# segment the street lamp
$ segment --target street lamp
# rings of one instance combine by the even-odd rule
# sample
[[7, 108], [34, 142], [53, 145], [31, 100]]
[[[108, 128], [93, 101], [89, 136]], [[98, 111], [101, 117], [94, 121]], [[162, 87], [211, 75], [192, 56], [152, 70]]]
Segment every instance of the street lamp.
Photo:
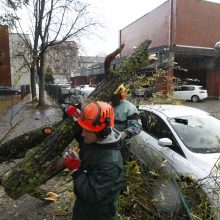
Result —
[[216, 42], [215, 46], [214, 47], [214, 48], [219, 50], [220, 48], [220, 41]]
[[217, 50], [219, 56], [220, 54], [220, 41], [219, 41], [215, 43], [214, 49]]

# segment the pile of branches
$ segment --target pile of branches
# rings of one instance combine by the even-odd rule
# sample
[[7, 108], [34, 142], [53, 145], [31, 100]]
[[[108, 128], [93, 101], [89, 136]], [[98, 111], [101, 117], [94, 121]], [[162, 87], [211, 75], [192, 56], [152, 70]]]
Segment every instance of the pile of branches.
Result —
[[[200, 186], [189, 178], [182, 179], [177, 176], [168, 175], [162, 171], [165, 164], [161, 163], [162, 164], [158, 167], [149, 166], [150, 160], [145, 163], [139, 161], [137, 158], [133, 157], [133, 160], [127, 162], [125, 168], [126, 184], [120, 197], [120, 211], [121, 219], [130, 219], [134, 220], [147, 219], [171, 219], [175, 220], [186, 219], [212, 219], [212, 210], [207, 198]], [[184, 195], [184, 199], [180, 197]]]

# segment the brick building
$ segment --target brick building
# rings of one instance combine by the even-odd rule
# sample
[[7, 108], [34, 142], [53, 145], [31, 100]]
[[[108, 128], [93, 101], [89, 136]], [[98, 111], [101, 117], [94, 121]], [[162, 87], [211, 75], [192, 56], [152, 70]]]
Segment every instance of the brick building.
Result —
[[11, 78], [10, 61], [9, 42], [9, 37], [8, 28], [7, 26], [0, 26], [0, 85], [11, 86]]
[[3, 85], [12, 87], [18, 89], [24, 88], [30, 89], [30, 72], [28, 66], [30, 51], [26, 42], [29, 42], [29, 37], [28, 35], [13, 33], [9, 33], [8, 28], [7, 26], [1, 26], [0, 24], [0, 85]]
[[79, 56], [78, 63], [79, 68], [74, 70], [73, 71], [70, 79], [73, 87], [82, 84], [90, 84], [94, 85], [96, 84], [103, 79], [104, 69], [104, 63], [105, 57], [91, 56]]
[[[148, 52], [156, 53], [158, 58], [158, 65], [169, 69], [168, 74], [170, 76], [177, 76], [181, 78], [186, 78], [188, 77], [200, 80], [200, 84], [204, 85], [207, 89], [210, 97], [220, 97], [220, 60], [219, 53], [214, 49], [214, 45], [220, 40], [220, 4], [201, 0], [168, 0], [155, 9], [138, 19], [121, 30], [119, 34], [120, 44], [125, 43], [125, 47], [121, 53], [121, 57], [127, 56], [136, 46], [146, 39], [153, 40]], [[171, 61], [175, 61], [182, 67], [188, 69], [188, 71], [185, 75], [172, 69], [169, 65]], [[167, 83], [162, 89], [168, 91], [171, 85]], [[166, 63], [162, 62], [166, 59]]]

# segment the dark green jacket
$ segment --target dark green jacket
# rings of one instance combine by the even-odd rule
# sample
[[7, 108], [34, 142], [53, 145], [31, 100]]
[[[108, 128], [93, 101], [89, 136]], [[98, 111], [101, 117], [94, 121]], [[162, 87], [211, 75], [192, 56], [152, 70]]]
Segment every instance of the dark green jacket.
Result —
[[123, 183], [123, 164], [119, 146], [117, 141], [116, 143], [104, 144], [92, 144], [84, 145], [80, 152], [81, 165], [80, 169], [73, 174], [74, 182], [74, 191], [77, 198], [89, 205], [94, 206], [102, 206], [106, 204], [110, 204], [114, 203], [117, 199], [120, 193]]

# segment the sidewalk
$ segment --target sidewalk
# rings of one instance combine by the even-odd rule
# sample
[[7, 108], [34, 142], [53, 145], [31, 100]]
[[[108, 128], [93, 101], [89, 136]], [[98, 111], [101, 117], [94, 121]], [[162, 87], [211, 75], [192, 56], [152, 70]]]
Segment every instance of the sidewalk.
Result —
[[32, 102], [31, 101], [31, 95], [29, 95], [29, 98], [26, 98], [25, 101], [21, 101], [20, 103], [15, 105], [10, 109], [6, 112], [4, 116], [0, 118], [0, 140], [2, 139], [9, 130], [15, 126], [14, 130], [13, 130], [7, 138], [8, 139], [10, 139], [14, 137], [29, 131], [40, 127], [44, 125], [53, 123], [62, 119], [62, 113], [60, 107], [53, 101], [51, 97], [50, 98], [46, 92], [45, 93], [45, 107], [41, 108], [34, 106]]
[[[34, 220], [48, 220], [52, 219], [57, 220], [67, 220], [71, 219], [72, 206], [73, 200], [73, 193], [66, 190], [72, 188], [72, 181], [66, 181], [67, 176], [66, 178], [61, 175], [57, 175], [49, 180], [43, 185], [40, 187], [48, 192], [50, 191], [58, 193], [59, 197], [57, 201], [52, 203], [53, 202], [43, 201], [35, 198], [27, 194], [16, 200], [11, 199], [5, 192], [3, 187], [0, 184], [0, 219], [5, 220], [11, 220], [18, 219], [25, 220], [29, 219]], [[9, 109], [4, 116], [0, 118], [0, 141], [8, 131], [9, 131], [10, 127], [21, 121], [21, 122], [14, 130], [7, 139], [9, 139], [26, 132], [42, 126], [46, 124], [50, 124], [54, 122], [62, 119], [62, 113], [59, 105], [55, 104], [55, 102], [45, 93], [45, 97], [46, 107], [42, 108], [34, 107], [31, 101], [31, 96], [18, 104], [13, 106], [13, 108]], [[0, 164], [0, 175], [11, 169], [14, 165], [21, 160], [13, 160], [1, 163]], [[12, 114], [14, 117], [12, 118]]]

